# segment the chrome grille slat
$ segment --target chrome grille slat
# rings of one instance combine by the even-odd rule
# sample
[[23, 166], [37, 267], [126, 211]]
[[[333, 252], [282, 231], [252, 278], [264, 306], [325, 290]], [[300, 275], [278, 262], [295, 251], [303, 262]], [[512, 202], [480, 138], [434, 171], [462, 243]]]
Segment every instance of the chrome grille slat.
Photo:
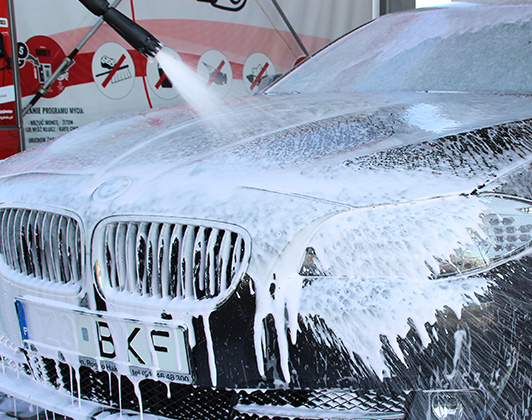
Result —
[[146, 223], [141, 223], [138, 230], [137, 234], [136, 249], [136, 260], [137, 264], [136, 264], [138, 276], [137, 277], [138, 284], [137, 288], [143, 295], [147, 294], [147, 278], [148, 272], [147, 268], [148, 262], [148, 243], [147, 245], [148, 237], [148, 233], [149, 225]]
[[38, 255], [38, 264], [40, 268], [41, 274], [41, 278], [50, 278], [47, 265], [46, 252], [46, 247], [44, 243], [43, 224], [44, 219], [45, 215], [41, 212], [38, 212], [35, 221], [36, 246]]
[[241, 254], [242, 244], [242, 237], [238, 236], [234, 242], [233, 253], [232, 252], [231, 272], [231, 276], [232, 278], [235, 274], [235, 270], [238, 265], [238, 261], [243, 257], [239, 254]]
[[[115, 258], [117, 265], [115, 282], [118, 286], [118, 279], [127, 278], [127, 266], [125, 257], [126, 251], [126, 244], [127, 226], [124, 224], [118, 224], [116, 231], [115, 248]], [[122, 291], [125, 285], [119, 285]]]
[[62, 216], [58, 219], [58, 243], [60, 260], [59, 267], [61, 274], [61, 278], [62, 282], [66, 282], [66, 279], [72, 278], [72, 274], [70, 268], [70, 260], [67, 243], [68, 239], [67, 230], [68, 232], [68, 219]]
[[21, 208], [0, 208], [0, 252], [4, 258], [5, 263], [14, 270], [30, 277], [51, 282], [76, 284], [82, 279], [83, 253], [81, 230], [77, 220], [69, 216], [46, 211]]
[[161, 287], [161, 296], [164, 298], [170, 296], [169, 290], [170, 274], [170, 252], [166, 252], [165, 250], [170, 248], [170, 242], [172, 231], [171, 226], [167, 223], [163, 224], [163, 225], [159, 239], [157, 257], [158, 255], [159, 275]]
[[83, 237], [81, 229], [79, 225], [77, 225], [76, 228], [75, 251], [76, 259], [77, 263], [75, 272], [76, 272], [79, 278], [79, 280], [82, 280], [80, 276], [82, 272], [84, 254], [83, 241]]
[[[95, 242], [95, 259], [102, 259], [102, 266], [110, 267], [104, 272], [103, 284], [117, 291], [159, 299], [188, 300], [192, 301], [215, 298], [227, 292], [235, 280], [239, 280], [247, 263], [246, 241], [243, 235], [222, 227], [185, 223], [173, 223], [166, 220], [148, 221], [129, 221], [118, 217], [98, 227], [95, 238], [102, 238], [104, 252], [98, 251], [99, 245]], [[108, 251], [113, 240], [113, 252]]]
[[31, 264], [29, 256], [28, 241], [29, 237], [27, 229], [28, 212], [24, 210], [20, 212], [20, 219], [19, 223], [21, 228], [19, 234], [19, 245], [21, 249], [20, 255], [22, 272], [25, 274], [31, 274], [32, 272]]
[[5, 260], [8, 265], [12, 265], [10, 258], [11, 256], [9, 251], [8, 251], [7, 228], [7, 220], [9, 215], [5, 212], [2, 212], [0, 218], [1, 222], [0, 227], [2, 233], [3, 231], [3, 233], [0, 238], [1, 247], [0, 252], [5, 258]]
[[116, 276], [116, 265], [117, 267], [116, 260], [115, 240], [116, 234], [116, 226], [111, 226], [107, 232], [106, 239], [106, 252], [108, 260], [106, 267], [108, 271], [109, 278], [113, 287], [117, 287]]
[[63, 279], [62, 276], [60, 240], [59, 241], [60, 231], [60, 216], [53, 214], [50, 222], [49, 243], [52, 244], [52, 258], [55, 279], [56, 283], [61, 283]]
[[148, 264], [147, 287], [146, 285], [147, 294], [154, 296], [161, 296], [160, 290], [159, 275], [158, 263], [159, 259], [158, 252], [159, 242], [160, 224], [154, 222], [150, 227], [148, 237]]
[[7, 223], [6, 236], [8, 243], [8, 252], [11, 258], [11, 263], [14, 269], [21, 271], [18, 263], [18, 254], [16, 251], [16, 241], [14, 237], [13, 228], [16, 211], [9, 212]]
[[80, 279], [78, 274], [78, 270], [79, 264], [77, 253], [78, 248], [77, 239], [77, 225], [70, 219], [68, 219], [67, 224], [67, 231], [66, 235], [67, 241], [67, 247], [68, 259], [70, 275], [74, 282], [78, 282]]
[[181, 262], [182, 278], [182, 287], [181, 294], [185, 299], [194, 297], [193, 282], [193, 265], [194, 243], [194, 231], [195, 227], [191, 226], [187, 226], [185, 232], [183, 239], [183, 249]]
[[51, 247], [54, 245], [50, 241], [49, 235], [51, 223], [51, 214], [45, 214], [43, 218], [42, 243], [48, 275], [51, 282], [56, 280]]
[[205, 288], [205, 236], [206, 232], [204, 227], [200, 227], [197, 233], [194, 246], [194, 273], [193, 277], [195, 281], [195, 285], [194, 290], [196, 299], [204, 294]]
[[216, 259], [216, 249], [220, 231], [216, 228], [212, 228], [207, 245], [206, 268], [206, 272], [208, 288], [208, 296], [215, 296], [217, 287], [216, 286], [216, 266], [217, 268]]
[[38, 233], [36, 229], [36, 224], [38, 213], [34, 212], [30, 212], [28, 219], [27, 228], [28, 234], [28, 238], [30, 242], [31, 252], [31, 258], [33, 262], [34, 272], [34, 277], [38, 278], [42, 278], [42, 273], [40, 256], [38, 250], [39, 246], [38, 241]]
[[127, 224], [126, 241], [125, 251], [126, 267], [126, 278], [121, 283], [120, 290], [138, 291], [138, 275], [136, 267], [136, 241], [138, 229], [137, 225], [133, 224]]
[[169, 297], [182, 298], [183, 283], [182, 272], [179, 261], [181, 261], [182, 255], [182, 247], [181, 245], [183, 241], [183, 225], [175, 225], [172, 230], [170, 241], [169, 259], [170, 269], [170, 274]]
[[220, 285], [221, 291], [225, 291], [227, 287], [227, 272], [230, 260], [231, 248], [231, 232], [225, 232], [222, 241], [220, 252], [220, 261], [219, 265], [220, 269], [220, 279], [219, 283]]
[[20, 237], [17, 233], [15, 227], [20, 221], [20, 210], [15, 210], [12, 217], [10, 221], [10, 226], [9, 235], [12, 239], [12, 244], [14, 259], [14, 266], [16, 270], [22, 272], [21, 256]]

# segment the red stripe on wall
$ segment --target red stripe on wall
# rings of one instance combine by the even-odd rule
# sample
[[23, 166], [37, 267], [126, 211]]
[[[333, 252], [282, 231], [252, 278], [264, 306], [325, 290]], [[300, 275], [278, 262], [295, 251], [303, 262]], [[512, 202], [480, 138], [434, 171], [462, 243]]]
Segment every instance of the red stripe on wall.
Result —
[[[141, 76], [149, 107], [149, 108], [153, 108], [153, 107], [148, 89], [146, 78], [146, 74], [145, 67], [146, 69], [146, 64], [145, 60], [141, 60], [142, 74]], [[132, 15], [132, 19], [135, 23], [136, 19], [135, 16], [135, 12], [133, 0], [130, 0], [131, 10]], [[141, 54], [136, 51], [135, 50], [135, 54], [142, 56], [144, 58]], [[137, 65], [136, 68], [138, 67]]]

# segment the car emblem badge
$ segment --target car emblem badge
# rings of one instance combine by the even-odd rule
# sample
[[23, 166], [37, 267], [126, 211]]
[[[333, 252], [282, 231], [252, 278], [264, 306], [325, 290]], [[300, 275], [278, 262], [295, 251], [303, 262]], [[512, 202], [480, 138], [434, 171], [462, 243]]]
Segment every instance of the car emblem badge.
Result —
[[131, 178], [127, 177], [115, 177], [105, 182], [98, 187], [94, 192], [92, 196], [94, 200], [107, 200], [115, 198], [123, 194], [130, 186], [132, 182]]

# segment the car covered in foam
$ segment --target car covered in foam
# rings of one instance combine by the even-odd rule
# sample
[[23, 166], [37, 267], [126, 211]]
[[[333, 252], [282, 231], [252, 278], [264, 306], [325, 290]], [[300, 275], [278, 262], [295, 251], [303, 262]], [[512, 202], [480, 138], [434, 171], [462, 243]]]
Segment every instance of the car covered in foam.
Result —
[[178, 419], [522, 419], [532, 417], [532, 322], [532, 5], [457, 7], [411, 11], [380, 17], [333, 43], [254, 97], [235, 100], [204, 116], [182, 107], [139, 113], [88, 125], [50, 143], [0, 163], [0, 390], [42, 408], [75, 418], [138, 414]]

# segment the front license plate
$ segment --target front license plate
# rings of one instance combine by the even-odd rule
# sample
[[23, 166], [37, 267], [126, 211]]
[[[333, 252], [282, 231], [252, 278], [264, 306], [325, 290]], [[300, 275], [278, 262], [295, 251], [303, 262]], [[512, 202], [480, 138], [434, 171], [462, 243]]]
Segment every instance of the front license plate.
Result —
[[54, 306], [42, 301], [19, 298], [15, 302], [22, 338], [27, 349], [39, 353], [44, 356], [65, 361], [70, 364], [89, 367], [95, 370], [102, 370], [136, 377], [161, 379], [173, 382], [192, 383], [188, 354], [187, 328], [180, 324], [176, 324], [129, 319], [106, 313], [98, 313], [66, 306]]

